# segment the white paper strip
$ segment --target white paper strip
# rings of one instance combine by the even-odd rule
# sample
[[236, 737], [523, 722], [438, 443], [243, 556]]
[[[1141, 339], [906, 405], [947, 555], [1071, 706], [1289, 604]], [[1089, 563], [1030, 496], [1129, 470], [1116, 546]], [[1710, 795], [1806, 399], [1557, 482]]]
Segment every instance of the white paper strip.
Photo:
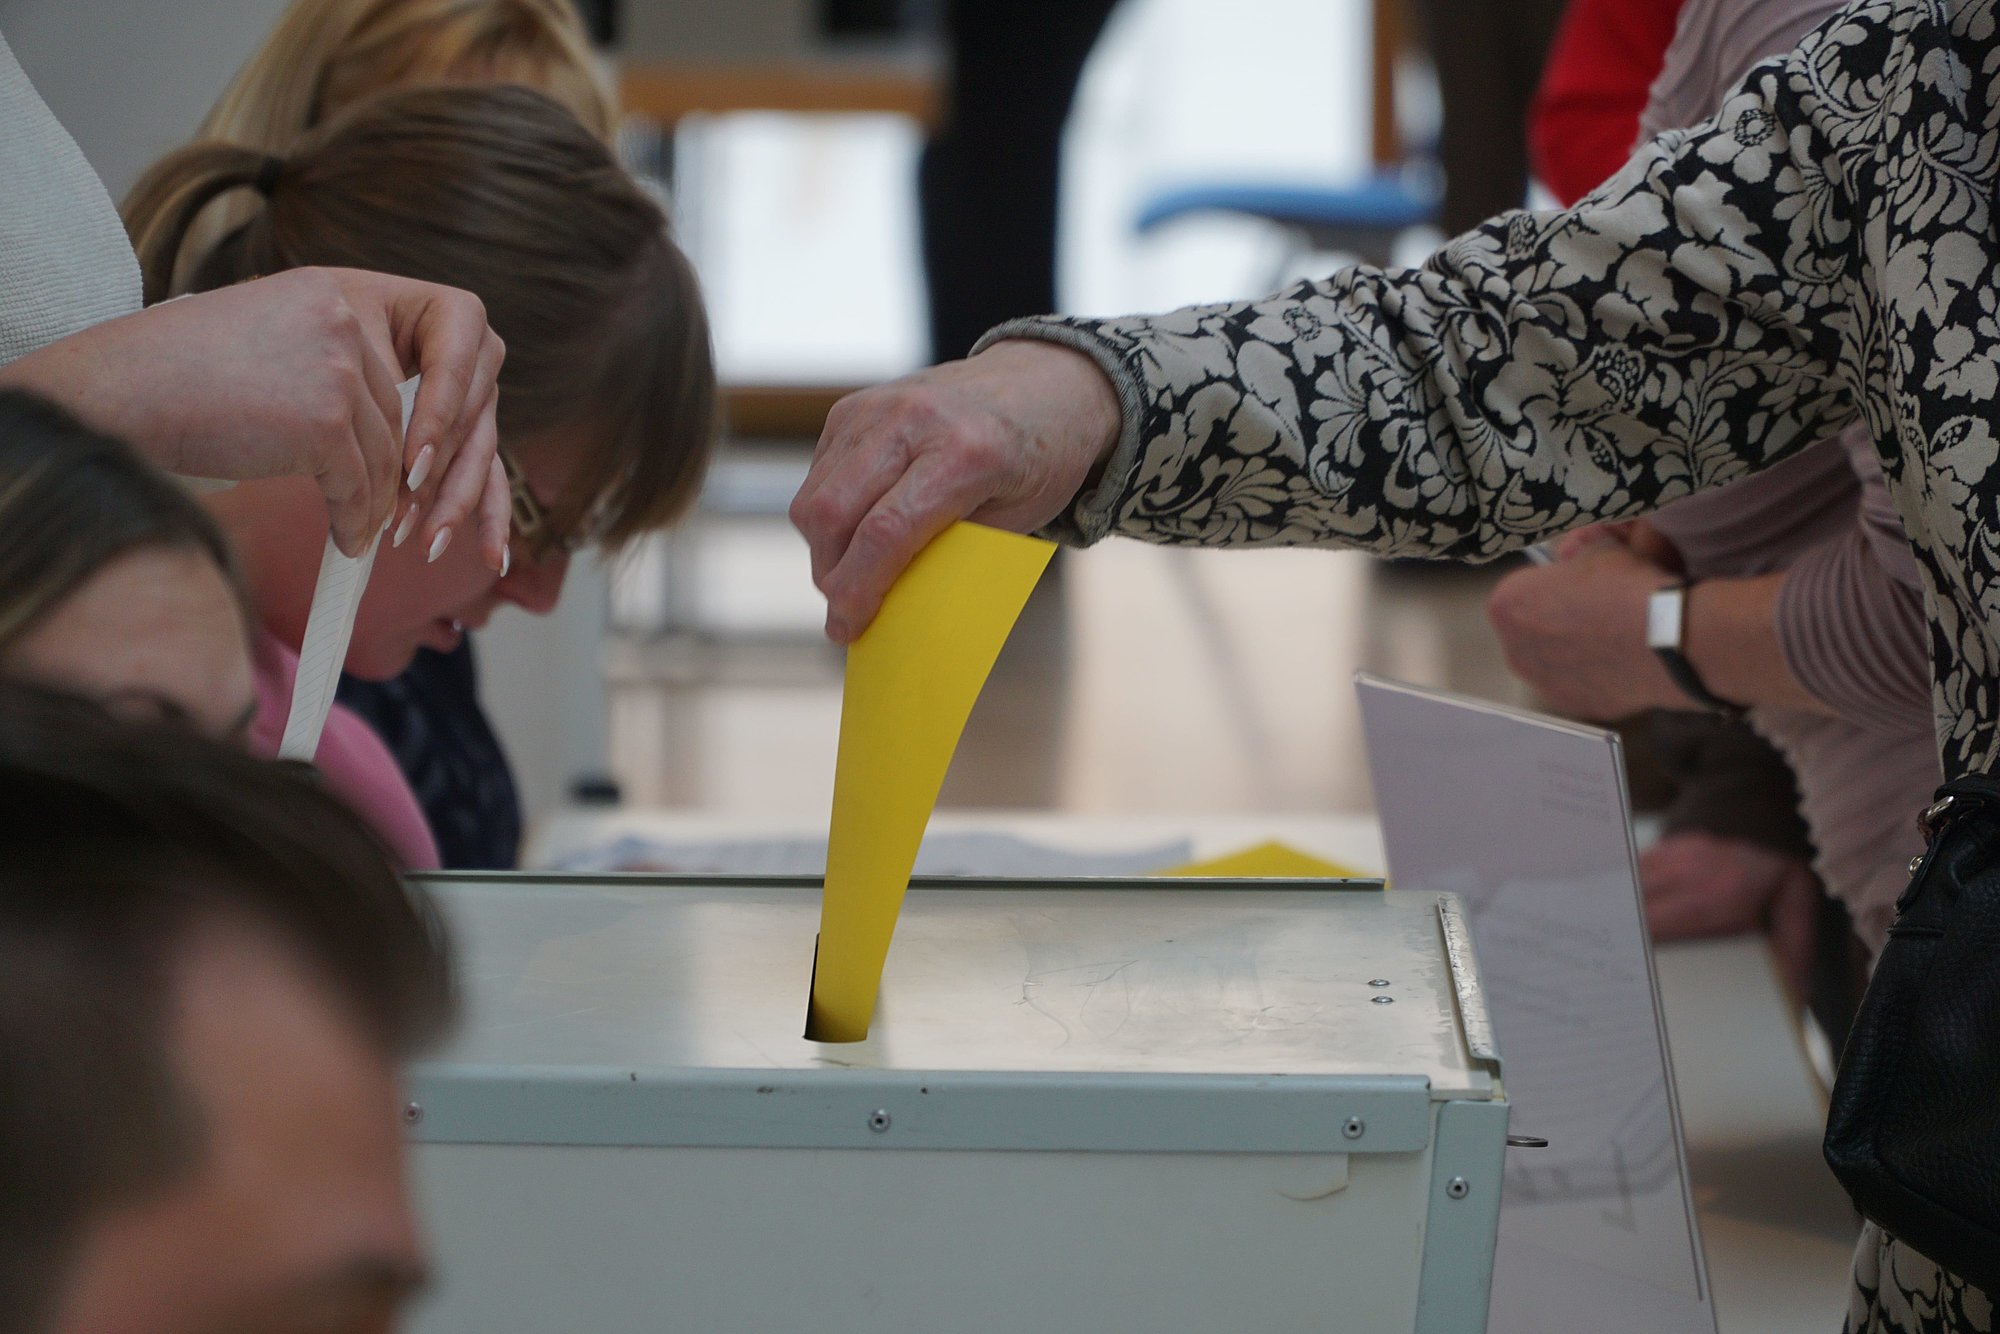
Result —
[[[362, 593], [366, 588], [381, 538], [377, 532], [359, 557], [349, 557], [340, 552], [329, 534], [325, 547], [298, 662], [287, 720], [278, 752], [279, 759], [313, 760], [324, 726], [331, 709]], [[398, 385], [402, 406], [403, 430], [407, 431], [420, 376]]]

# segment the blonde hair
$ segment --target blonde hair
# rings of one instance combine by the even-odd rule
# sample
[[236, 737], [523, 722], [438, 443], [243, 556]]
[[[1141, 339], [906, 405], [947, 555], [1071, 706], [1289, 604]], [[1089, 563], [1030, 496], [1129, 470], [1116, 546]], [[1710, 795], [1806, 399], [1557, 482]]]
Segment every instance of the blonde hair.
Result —
[[[450, 83], [504, 83], [534, 88], [561, 104], [600, 140], [610, 143], [619, 119], [610, 84], [571, 0], [295, 0], [257, 51], [244, 64], [202, 124], [196, 136], [284, 155], [305, 134], [333, 115], [380, 92], [416, 85]], [[214, 208], [189, 237], [185, 259], [203, 254], [248, 218], [250, 206], [234, 199]]]
[[418, 84], [479, 82], [519, 84], [537, 89], [565, 107], [599, 138], [609, 141], [616, 127], [616, 103], [570, 0], [297, 0], [237, 75], [202, 125], [197, 138], [216, 139], [282, 154], [304, 133], [330, 116], [377, 93]]

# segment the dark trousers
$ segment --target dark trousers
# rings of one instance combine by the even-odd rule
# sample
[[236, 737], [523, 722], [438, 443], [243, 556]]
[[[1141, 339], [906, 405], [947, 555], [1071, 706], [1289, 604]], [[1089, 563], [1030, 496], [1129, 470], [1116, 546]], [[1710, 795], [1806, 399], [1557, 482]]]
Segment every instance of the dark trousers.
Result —
[[1438, 157], [1446, 179], [1441, 224], [1448, 235], [1456, 236], [1524, 202], [1529, 175], [1525, 122], [1563, 6], [1562, 0], [1418, 0], [1424, 33], [1437, 75], [1443, 107]]
[[963, 357], [984, 331], [1008, 319], [1055, 310], [1056, 212], [1061, 134], [1084, 63], [1116, 0], [948, 0], [942, 9], [953, 73], [944, 122], [922, 157], [919, 187], [934, 359]]

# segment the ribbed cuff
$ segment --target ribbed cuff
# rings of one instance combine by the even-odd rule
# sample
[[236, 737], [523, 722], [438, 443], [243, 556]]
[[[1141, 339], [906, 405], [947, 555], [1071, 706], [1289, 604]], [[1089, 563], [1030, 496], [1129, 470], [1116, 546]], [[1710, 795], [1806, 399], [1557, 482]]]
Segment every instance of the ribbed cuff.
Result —
[[1850, 535], [1809, 551], [1791, 566], [1774, 607], [1774, 627], [1779, 649], [1792, 673], [1806, 689], [1851, 724], [1900, 732], [1923, 726], [1931, 714], [1930, 664], [1921, 594], [1883, 572], [1863, 537]]
[[1079, 493], [1070, 508], [1039, 531], [1039, 536], [1071, 546], [1089, 546], [1109, 535], [1138, 465], [1141, 445], [1139, 426], [1146, 403], [1145, 387], [1140, 377], [1128, 366], [1120, 349], [1088, 326], [1049, 316], [1015, 319], [995, 327], [980, 338], [971, 351], [974, 356], [1001, 340], [1032, 340], [1056, 344], [1089, 356], [1112, 384], [1120, 402], [1121, 426], [1118, 442], [1100, 472], [1098, 483]]

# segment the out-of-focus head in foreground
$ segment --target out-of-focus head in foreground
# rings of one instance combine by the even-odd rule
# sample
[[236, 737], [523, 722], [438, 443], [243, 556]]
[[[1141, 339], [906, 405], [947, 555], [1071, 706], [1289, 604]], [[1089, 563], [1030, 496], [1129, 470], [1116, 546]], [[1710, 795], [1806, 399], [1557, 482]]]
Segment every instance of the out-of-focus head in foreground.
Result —
[[425, 1262], [405, 1182], [397, 1068], [447, 1026], [452, 1005], [443, 937], [426, 901], [405, 891], [369, 831], [303, 771], [260, 761], [173, 723], [120, 721], [86, 702], [22, 686], [0, 686], [0, 801], [8, 811], [0, 876], [0, 1210], [0, 1331], [10, 1334], [350, 1334], [391, 1329]]
[[247, 608], [227, 542], [213, 519], [182, 487], [117, 441], [84, 427], [62, 410], [22, 392], [0, 392], [0, 676], [35, 681], [94, 698], [120, 713], [180, 717], [214, 736], [240, 735], [254, 707]]

